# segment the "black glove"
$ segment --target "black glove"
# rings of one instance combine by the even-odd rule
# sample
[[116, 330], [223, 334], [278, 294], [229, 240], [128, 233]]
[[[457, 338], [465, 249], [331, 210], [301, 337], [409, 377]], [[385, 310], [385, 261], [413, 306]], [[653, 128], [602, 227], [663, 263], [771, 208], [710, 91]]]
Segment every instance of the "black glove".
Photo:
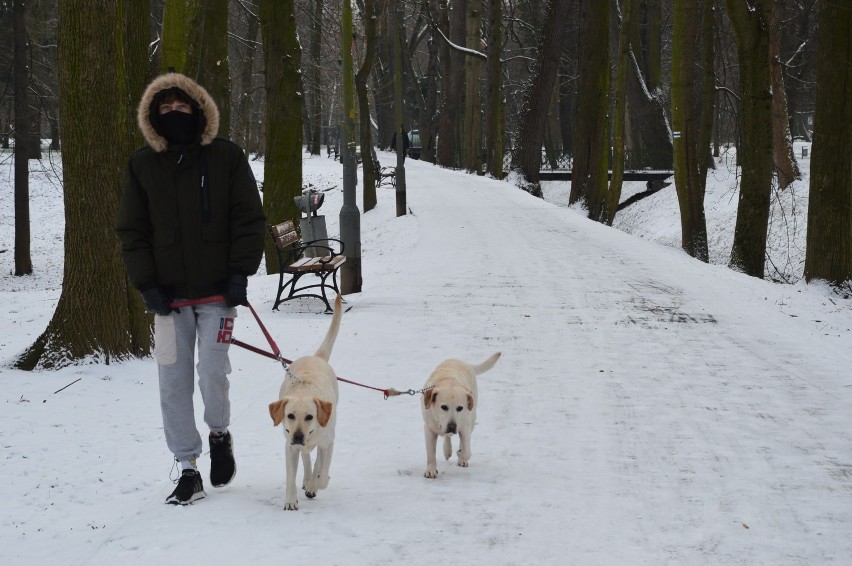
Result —
[[229, 278], [224, 294], [226, 304], [230, 307], [234, 307], [238, 305], [248, 306], [247, 291], [248, 280], [246, 275], [236, 273], [232, 273]]
[[156, 314], [163, 316], [169, 315], [172, 311], [179, 312], [179, 310], [171, 308], [169, 305], [173, 299], [160, 287], [156, 286], [141, 292], [144, 303], [148, 310]]

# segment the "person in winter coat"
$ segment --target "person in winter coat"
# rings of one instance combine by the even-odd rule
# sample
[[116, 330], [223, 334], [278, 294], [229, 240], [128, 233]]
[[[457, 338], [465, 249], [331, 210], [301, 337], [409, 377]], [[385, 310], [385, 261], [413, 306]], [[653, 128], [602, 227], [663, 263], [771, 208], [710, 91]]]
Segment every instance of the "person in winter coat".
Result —
[[[131, 156], [125, 173], [117, 225], [123, 260], [132, 285], [141, 292], [145, 307], [155, 314], [155, 357], [158, 363], [160, 399], [166, 443], [182, 470], [177, 485], [165, 503], [185, 505], [206, 496], [196, 462], [202, 451], [202, 439], [196, 427], [193, 404], [195, 351], [197, 345], [199, 383], [211, 457], [210, 481], [215, 488], [230, 484], [236, 471], [230, 431], [229, 365], [228, 352], [238, 305], [247, 305], [248, 277], [257, 271], [263, 252], [265, 220], [257, 186], [245, 154], [236, 144], [216, 136], [219, 123], [218, 107], [206, 90], [190, 78], [176, 72], [158, 76], [147, 87], [138, 106], [138, 124], [147, 145]], [[172, 303], [208, 298], [222, 295], [225, 300], [175, 308]]]
[[[403, 154], [403, 162], [408, 154], [410, 145], [409, 135], [404, 131], [404, 127], [402, 127], [402, 131], [403, 147], [402, 146]], [[395, 132], [392, 137], [390, 145], [391, 150], [396, 151], [396, 147], [397, 133]]]

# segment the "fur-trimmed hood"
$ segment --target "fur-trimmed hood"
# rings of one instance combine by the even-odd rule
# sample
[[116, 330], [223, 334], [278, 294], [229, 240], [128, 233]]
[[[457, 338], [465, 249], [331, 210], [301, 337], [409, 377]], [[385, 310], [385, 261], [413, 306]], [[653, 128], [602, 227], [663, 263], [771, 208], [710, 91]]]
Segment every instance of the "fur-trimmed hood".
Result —
[[199, 123], [202, 130], [200, 138], [201, 145], [207, 145], [211, 143], [218, 133], [219, 121], [219, 111], [213, 99], [205, 89], [193, 80], [186, 76], [178, 73], [167, 73], [156, 78], [148, 85], [139, 103], [137, 114], [138, 125], [147, 144], [156, 152], [161, 152], [167, 150], [168, 142], [154, 127], [151, 122], [151, 111], [156, 113], [157, 109], [152, 109], [152, 104], [157, 93], [170, 88], [178, 88], [184, 92], [197, 103], [196, 110], [200, 112]]

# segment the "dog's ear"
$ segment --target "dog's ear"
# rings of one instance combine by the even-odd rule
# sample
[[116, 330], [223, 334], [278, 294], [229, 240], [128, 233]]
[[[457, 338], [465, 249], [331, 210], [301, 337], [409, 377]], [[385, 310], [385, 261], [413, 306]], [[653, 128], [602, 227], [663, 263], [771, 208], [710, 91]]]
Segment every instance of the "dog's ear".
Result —
[[330, 419], [332, 410], [332, 403], [330, 402], [314, 398], [316, 404], [318, 413], [317, 414], [317, 418], [319, 423], [321, 427], [325, 427]]
[[285, 400], [279, 400], [269, 404], [269, 411], [275, 427], [277, 426], [282, 422], [284, 418], [284, 409], [286, 402]]
[[435, 403], [437, 395], [437, 390], [433, 388], [429, 390], [423, 392], [423, 397], [424, 407], [429, 410], [434, 402]]
[[467, 407], [469, 411], [472, 411], [474, 406], [474, 399], [472, 395], [473, 394], [468, 393], [467, 396]]

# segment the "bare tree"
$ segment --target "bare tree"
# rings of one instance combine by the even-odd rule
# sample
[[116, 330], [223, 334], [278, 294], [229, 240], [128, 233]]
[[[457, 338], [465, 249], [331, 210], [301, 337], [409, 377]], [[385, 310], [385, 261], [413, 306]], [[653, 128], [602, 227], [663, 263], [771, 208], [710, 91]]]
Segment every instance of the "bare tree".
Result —
[[[277, 224], [286, 220], [294, 220], [300, 216], [293, 199], [302, 192], [302, 111], [303, 105], [301, 75], [301, 49], [298, 41], [293, 0], [261, 0], [260, 13], [265, 65], [267, 143], [264, 167], [263, 204], [268, 224]], [[268, 273], [277, 273], [279, 268], [276, 253], [271, 239], [266, 240], [266, 267]]]
[[[481, 130], [480, 73], [480, 62], [478, 57], [468, 56], [464, 58], [465, 88], [464, 120], [462, 136], [465, 169], [469, 172], [480, 172], [482, 163], [481, 154]], [[465, 12], [465, 44], [468, 49], [478, 50], [480, 46], [480, 22], [481, 0], [467, 0]]]
[[769, 61], [772, 89], [772, 121], [773, 143], [773, 160], [778, 179], [780, 189], [784, 190], [788, 185], [801, 176], [793, 151], [787, 108], [787, 100], [780, 57], [780, 16], [782, 8], [780, 0], [773, 0], [769, 9]]
[[[547, 14], [532, 78], [527, 89], [524, 100], [524, 109], [514, 161], [514, 166], [521, 172], [526, 183], [525, 190], [538, 197], [542, 196], [539, 180], [539, 172], [541, 165], [541, 153], [544, 131], [550, 104], [554, 89], [569, 5], [569, 0], [549, 0]], [[604, 14], [602, 20], [606, 21], [607, 10], [603, 10]], [[606, 106], [606, 90], [602, 97]]]
[[502, 0], [489, 0], [489, 31], [488, 35], [486, 71], [487, 79], [487, 114], [486, 118], [487, 130], [486, 140], [487, 154], [486, 164], [488, 173], [499, 179], [504, 177], [503, 166], [506, 130], [505, 123], [505, 94], [503, 84], [501, 57], [503, 45]]
[[[66, 143], [63, 152], [65, 208], [65, 254], [62, 292], [53, 317], [45, 331], [15, 364], [19, 369], [57, 368], [86, 360], [108, 362], [113, 359], [148, 354], [150, 345], [150, 325], [140, 323], [138, 298], [132, 303], [114, 229], [122, 172], [128, 144], [127, 122], [120, 118], [108, 128], [103, 128], [103, 108], [122, 108], [128, 99], [126, 74], [122, 51], [115, 48], [124, 44], [124, 18], [119, 4], [108, 0], [63, 0], [59, 6], [59, 80], [61, 97], [60, 114]], [[97, 92], [99, 104], [92, 105], [92, 92]]]
[[376, 60], [377, 35], [377, 25], [376, 4], [375, 0], [363, 0], [361, 10], [361, 19], [363, 23], [366, 48], [364, 58], [360, 67], [354, 78], [355, 87], [358, 101], [360, 133], [360, 143], [362, 150], [363, 184], [363, 191], [362, 195], [364, 212], [371, 210], [377, 205], [376, 182], [378, 174], [373, 158], [373, 146], [370, 107], [368, 95], [367, 82]]
[[311, 34], [309, 72], [311, 76], [311, 90], [309, 98], [310, 106], [310, 111], [307, 117], [309, 125], [310, 137], [308, 145], [310, 155], [319, 155], [321, 147], [322, 113], [322, 84], [321, 65], [322, 47], [321, 42], [323, 30], [323, 0], [313, 0], [314, 11], [311, 26]]
[[625, 135], [626, 77], [630, 51], [630, 43], [629, 32], [631, 28], [635, 6], [634, 0], [622, 0], [620, 10], [616, 2], [616, 7], [620, 14], [621, 24], [619, 29], [616, 66], [616, 74], [614, 92], [614, 103], [615, 109], [612, 124], [612, 145], [613, 149], [612, 172], [609, 188], [607, 209], [607, 223], [612, 226], [618, 207], [622, 190], [624, 163]]
[[758, 0], [748, 3], [737, 0], [726, 0], [729, 16], [735, 32], [740, 72], [740, 129], [742, 142], [738, 147], [738, 157], [742, 172], [735, 230], [730, 262], [732, 268], [758, 278], [763, 278], [764, 270], [772, 175], [772, 158], [771, 79], [767, 60], [769, 53], [768, 17], [770, 0]]
[[262, 112], [262, 96], [264, 90], [255, 77], [255, 68], [262, 55], [261, 44], [258, 40], [259, 28], [258, 0], [251, 1], [242, 0], [231, 3], [231, 19], [229, 25], [234, 31], [230, 34], [231, 42], [229, 59], [235, 63], [232, 67], [232, 139], [249, 153], [258, 153], [260, 149], [259, 144], [260, 139], [259, 126], [263, 121], [255, 117]]
[[208, 91], [220, 109], [220, 135], [230, 137], [231, 117], [231, 90], [230, 69], [228, 53], [228, 0], [205, 0], [199, 11], [201, 26], [198, 36], [198, 50], [197, 67], [192, 77]]
[[785, 8], [784, 19], [780, 22], [781, 38], [780, 66], [783, 70], [788, 113], [792, 135], [811, 142], [812, 121], [814, 109], [817, 60], [817, 23], [818, 2], [794, 0], [784, 0]]
[[[464, 55], [459, 51], [450, 48], [449, 42], [441, 42], [440, 56], [442, 61], [442, 88], [443, 100], [439, 107], [439, 112], [436, 157], [438, 164], [448, 167], [455, 167], [459, 165], [461, 127], [463, 122], [461, 113], [464, 103], [465, 88]], [[465, 15], [467, 0], [456, 0], [450, 4], [445, 0], [438, 0], [438, 20], [436, 25], [444, 36], [449, 38], [452, 43], [458, 45], [465, 45]]]
[[377, 21], [377, 61], [373, 68], [372, 78], [377, 127], [377, 145], [381, 148], [388, 148], [395, 128], [395, 122], [393, 105], [394, 95], [393, 61], [392, 57], [393, 47], [393, 28], [389, 23], [389, 12], [395, 8], [395, 4], [389, 0], [379, 0], [382, 4], [381, 14]]
[[607, 208], [608, 147], [607, 122], [609, 72], [608, 42], [609, 38], [608, 9], [602, 9], [594, 0], [581, 0], [581, 19], [579, 83], [578, 90], [577, 121], [575, 132], [571, 189], [569, 197], [569, 204], [584, 202], [588, 210], [589, 219], [606, 222]]
[[171, 0], [166, 2], [164, 10], [161, 49], [161, 72], [167, 72], [171, 69], [196, 79], [197, 75], [199, 56], [199, 32], [201, 28], [202, 14], [201, 0]]
[[407, 210], [406, 199], [406, 180], [404, 163], [405, 159], [405, 146], [404, 139], [405, 133], [403, 123], [403, 88], [402, 55], [401, 44], [403, 40], [402, 36], [404, 32], [403, 19], [403, 7], [401, 3], [397, 3], [394, 8], [393, 17], [388, 19], [391, 23], [389, 28], [393, 38], [394, 49], [393, 53], [394, 65], [394, 89], [395, 93], [394, 104], [396, 123], [395, 133], [397, 158], [395, 172], [396, 188], [395, 192], [396, 210], [396, 217], [406, 215]]
[[849, 162], [852, 150], [852, 65], [848, 56], [852, 50], [852, 10], [838, 2], [820, 2], [819, 13], [819, 34], [816, 112], [814, 128], [813, 155], [811, 165], [807, 244], [804, 274], [807, 281], [824, 280], [839, 286], [845, 285], [846, 296], [852, 294], [852, 167]]
[[674, 0], [674, 28], [672, 74], [672, 118], [674, 133], [674, 158], [675, 180], [681, 220], [682, 248], [690, 255], [706, 263], [709, 259], [704, 204], [704, 184], [699, 176], [703, 170], [701, 163], [706, 161], [710, 148], [700, 146], [701, 134], [698, 130], [699, 120], [696, 114], [697, 102], [695, 76], [697, 24], [700, 20], [696, 3], [692, 0]]
[[638, 156], [642, 166], [649, 166], [656, 169], [668, 169], [672, 167], [673, 153], [671, 133], [667, 112], [670, 105], [666, 95], [666, 86], [663, 82], [663, 50], [665, 45], [670, 53], [670, 42], [664, 41], [662, 0], [646, 0], [638, 5], [639, 11], [630, 28], [631, 40], [627, 80], [626, 129], [625, 133], [628, 149]]
[[15, 0], [13, 6], [15, 99], [14, 109], [15, 135], [15, 254], [15, 276], [30, 275], [33, 270], [30, 249], [31, 241], [29, 203], [29, 160], [32, 156], [32, 138], [36, 136], [31, 131], [31, 118], [29, 104], [29, 53], [26, 28], [26, 6], [24, 0]]

